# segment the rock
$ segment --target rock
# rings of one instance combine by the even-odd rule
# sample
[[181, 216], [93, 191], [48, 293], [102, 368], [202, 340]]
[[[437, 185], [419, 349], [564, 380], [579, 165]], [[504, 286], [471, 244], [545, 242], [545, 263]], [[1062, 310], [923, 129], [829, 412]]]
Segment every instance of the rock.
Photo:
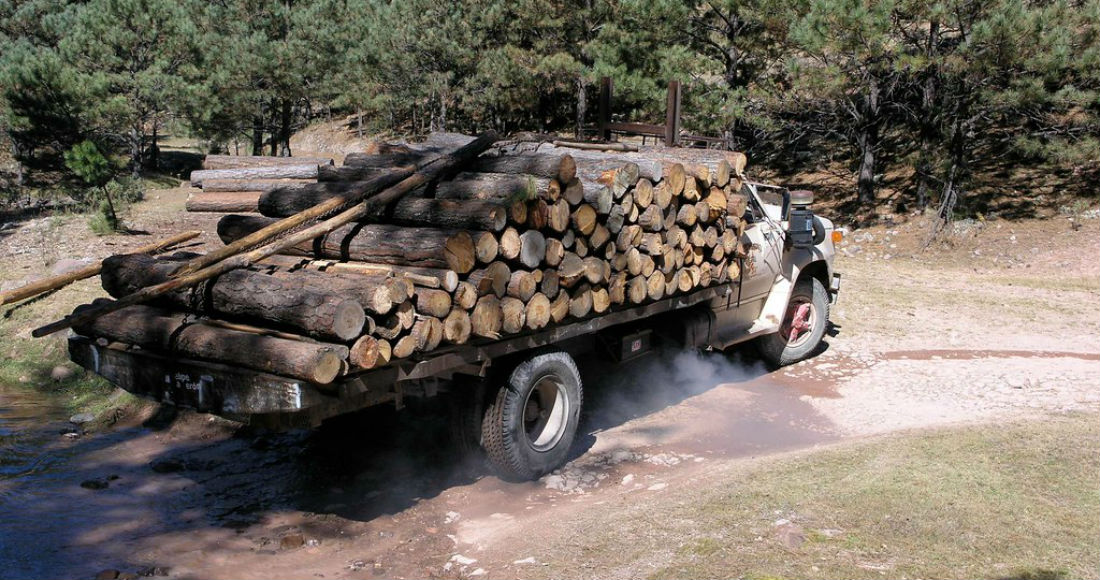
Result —
[[512, 565], [534, 565], [538, 564], [537, 560], [533, 557], [529, 557], [524, 559], [514, 561]]
[[64, 365], [56, 365], [51, 371], [51, 379], [57, 382], [63, 381], [73, 376], [75, 372], [70, 366]]
[[477, 562], [477, 559], [466, 557], [460, 554], [454, 554], [450, 560], [450, 562], [457, 564], [461, 566], [468, 566], [473, 564]]
[[127, 572], [125, 573], [119, 573], [117, 580], [136, 580], [139, 578], [139, 574]]
[[86, 480], [80, 484], [81, 487], [86, 489], [93, 490], [101, 490], [109, 488], [109, 483], [104, 480]]
[[82, 259], [64, 258], [57, 261], [51, 269], [51, 276], [57, 276], [78, 270], [91, 264], [94, 261], [90, 259]]
[[73, 424], [80, 425], [94, 421], [95, 417], [94, 414], [85, 412], [76, 414], [70, 417], [69, 422]]
[[291, 550], [299, 548], [305, 545], [305, 539], [303, 535], [299, 533], [300, 534], [291, 534], [284, 536], [280, 539], [280, 548], [286, 550]]
[[668, 487], [666, 483], [657, 483], [652, 485], [647, 488], [648, 491], [659, 491], [664, 489]]
[[458, 512], [452, 511], [448, 511], [445, 515], [444, 524], [450, 524], [455, 522], [459, 520], [461, 516]]
[[117, 570], [111, 569], [103, 570], [96, 574], [95, 579], [98, 580], [115, 580], [120, 577], [120, 572]]
[[797, 549], [805, 542], [806, 538], [803, 529], [798, 524], [787, 524], [779, 527], [775, 535], [780, 543], [789, 549]]
[[620, 484], [625, 486], [631, 484], [634, 480], [635, 476], [632, 474], [628, 474], [622, 478]]
[[184, 465], [180, 460], [168, 459], [166, 460], [158, 461], [151, 464], [151, 469], [157, 473], [174, 473], [183, 471]]
[[161, 566], [151, 566], [140, 571], [140, 575], [144, 577], [161, 577], [168, 576], [170, 572], [170, 568]]

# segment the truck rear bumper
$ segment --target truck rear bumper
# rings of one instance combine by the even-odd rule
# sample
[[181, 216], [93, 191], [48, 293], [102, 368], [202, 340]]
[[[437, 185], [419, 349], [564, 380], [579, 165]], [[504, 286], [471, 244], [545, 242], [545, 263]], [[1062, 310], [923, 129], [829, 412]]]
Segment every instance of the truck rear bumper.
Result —
[[83, 336], [71, 336], [67, 342], [71, 360], [129, 392], [181, 407], [229, 416], [259, 415], [277, 413], [298, 413], [322, 404], [332, 398], [308, 383], [255, 371], [211, 363], [162, 356], [148, 352], [101, 345]]

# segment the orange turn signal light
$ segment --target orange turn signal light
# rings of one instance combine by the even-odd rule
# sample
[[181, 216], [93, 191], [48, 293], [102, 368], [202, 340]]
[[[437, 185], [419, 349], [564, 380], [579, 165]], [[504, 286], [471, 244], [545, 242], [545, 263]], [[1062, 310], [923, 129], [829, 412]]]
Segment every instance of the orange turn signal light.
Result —
[[838, 244], [843, 241], [844, 236], [842, 231], [838, 230], [834, 230], [832, 233], [832, 240], [834, 244]]

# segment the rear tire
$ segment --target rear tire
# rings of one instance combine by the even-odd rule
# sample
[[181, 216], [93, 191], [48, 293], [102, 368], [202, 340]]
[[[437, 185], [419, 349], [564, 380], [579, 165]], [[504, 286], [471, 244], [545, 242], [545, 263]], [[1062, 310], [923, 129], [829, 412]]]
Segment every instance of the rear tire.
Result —
[[763, 358], [775, 367], [787, 366], [806, 359], [817, 350], [823, 338], [828, 321], [830, 303], [827, 291], [820, 281], [811, 276], [800, 279], [792, 292], [785, 317], [779, 331], [760, 338], [758, 342], [759, 350]]
[[569, 355], [557, 350], [545, 350], [536, 353], [516, 366], [486, 408], [482, 428], [482, 444], [493, 470], [503, 479], [510, 481], [524, 481], [536, 479], [565, 463], [578, 426], [583, 391], [580, 376], [575, 363]]

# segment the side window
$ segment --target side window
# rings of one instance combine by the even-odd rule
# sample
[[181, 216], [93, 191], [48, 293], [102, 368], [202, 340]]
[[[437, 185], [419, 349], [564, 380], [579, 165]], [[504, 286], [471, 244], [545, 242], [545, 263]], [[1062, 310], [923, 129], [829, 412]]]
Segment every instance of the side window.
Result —
[[763, 221], [764, 217], [762, 210], [756, 202], [755, 197], [753, 196], [748, 184], [743, 184], [741, 192], [748, 200], [745, 213], [743, 219], [750, 225]]

